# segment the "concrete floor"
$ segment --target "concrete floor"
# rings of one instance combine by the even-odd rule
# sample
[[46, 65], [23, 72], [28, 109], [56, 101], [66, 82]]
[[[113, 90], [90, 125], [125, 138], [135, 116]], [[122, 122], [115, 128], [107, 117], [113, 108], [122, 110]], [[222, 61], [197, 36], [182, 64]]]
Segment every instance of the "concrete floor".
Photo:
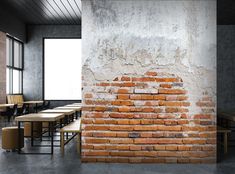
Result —
[[[221, 163], [215, 164], [161, 164], [115, 164], [93, 163], [81, 163], [76, 151], [76, 144], [75, 140], [66, 145], [65, 155], [63, 158], [60, 153], [59, 148], [55, 148], [55, 153], [52, 158], [50, 155], [19, 155], [15, 152], [6, 152], [0, 148], [0, 174], [43, 174], [41, 173], [50, 174], [164, 174], [229, 174], [234, 174], [235, 168], [235, 149], [229, 148], [229, 155], [223, 158]], [[4, 127], [6, 125], [1, 122], [0, 127]], [[0, 139], [1, 137], [1, 130], [0, 132]]]

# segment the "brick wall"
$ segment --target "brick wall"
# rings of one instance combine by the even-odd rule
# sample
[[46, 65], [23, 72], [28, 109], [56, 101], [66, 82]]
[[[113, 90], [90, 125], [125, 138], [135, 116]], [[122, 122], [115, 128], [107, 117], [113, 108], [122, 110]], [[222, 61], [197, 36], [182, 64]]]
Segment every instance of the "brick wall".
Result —
[[6, 101], [6, 34], [2, 32], [0, 32], [0, 103], [5, 103]]
[[82, 162], [119, 162], [142, 163], [196, 163], [215, 162], [215, 114], [214, 109], [215, 105], [208, 93], [204, 92], [200, 100], [196, 104], [200, 111], [196, 115], [189, 114], [189, 107], [191, 104], [188, 97], [188, 93], [181, 78], [173, 74], [151, 71], [139, 76], [130, 74], [115, 78], [113, 81], [103, 81], [92, 85], [84, 84], [85, 89], [91, 89], [84, 94], [82, 129], [83, 127], [82, 158]]

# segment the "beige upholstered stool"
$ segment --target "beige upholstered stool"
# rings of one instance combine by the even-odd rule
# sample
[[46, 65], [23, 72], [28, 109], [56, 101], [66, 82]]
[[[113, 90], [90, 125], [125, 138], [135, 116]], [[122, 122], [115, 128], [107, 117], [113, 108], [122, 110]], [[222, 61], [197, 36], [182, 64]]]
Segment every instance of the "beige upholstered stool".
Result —
[[[42, 132], [42, 123], [40, 122], [34, 122], [33, 125], [33, 134], [35, 138], [37, 138], [41, 136]], [[25, 122], [24, 125], [24, 136], [27, 137], [31, 137], [31, 123], [29, 122]]]
[[[18, 128], [16, 127], [4, 127], [6, 128], [2, 128], [2, 148], [8, 150], [14, 150], [18, 148]], [[23, 134], [23, 130], [21, 127], [20, 132], [21, 130], [21, 134], [20, 139], [21, 137], [21, 143], [20, 148], [23, 148], [24, 146], [24, 139]]]

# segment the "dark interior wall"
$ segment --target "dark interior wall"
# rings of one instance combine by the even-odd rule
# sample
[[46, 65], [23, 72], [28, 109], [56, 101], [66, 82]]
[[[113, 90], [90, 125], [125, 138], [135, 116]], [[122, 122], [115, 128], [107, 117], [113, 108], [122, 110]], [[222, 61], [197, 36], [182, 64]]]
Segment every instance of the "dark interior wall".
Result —
[[0, 32], [0, 103], [5, 103], [6, 101], [6, 34], [2, 32]]
[[[23, 84], [23, 88], [24, 96], [26, 100], [42, 100], [43, 98], [43, 38], [46, 37], [81, 37], [81, 26], [79, 25], [31, 25], [27, 26], [27, 42], [24, 46], [24, 65]], [[68, 102], [52, 102], [52, 105], [62, 105]]]
[[26, 28], [24, 22], [15, 15], [15, 13], [10, 12], [10, 10], [8, 8], [1, 4], [0, 7], [0, 31], [7, 33], [15, 37], [24, 42], [25, 42], [26, 38]]
[[218, 25], [217, 28], [217, 81], [217, 107], [220, 109], [235, 109], [235, 43], [234, 39], [235, 37], [235, 25]]

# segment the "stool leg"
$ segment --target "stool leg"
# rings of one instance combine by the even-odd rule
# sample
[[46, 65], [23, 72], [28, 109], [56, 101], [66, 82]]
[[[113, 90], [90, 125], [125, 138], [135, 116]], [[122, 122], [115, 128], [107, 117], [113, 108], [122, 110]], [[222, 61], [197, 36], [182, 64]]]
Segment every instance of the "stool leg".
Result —
[[229, 145], [227, 143], [228, 139], [227, 133], [224, 133], [224, 154], [227, 154], [228, 148], [227, 146]]

